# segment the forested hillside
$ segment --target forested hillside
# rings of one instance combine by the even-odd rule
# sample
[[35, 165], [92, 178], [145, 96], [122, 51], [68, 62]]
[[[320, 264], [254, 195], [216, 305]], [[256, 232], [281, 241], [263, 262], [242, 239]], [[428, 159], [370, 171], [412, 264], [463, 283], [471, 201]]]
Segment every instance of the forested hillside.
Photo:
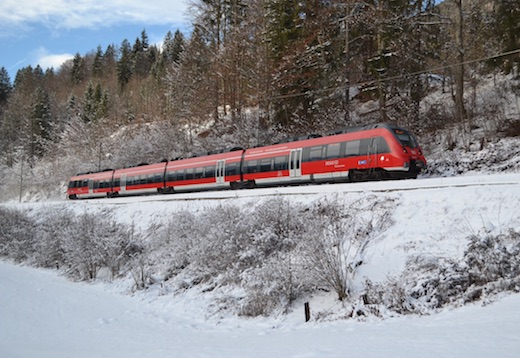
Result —
[[145, 29], [133, 39], [121, 39], [121, 43], [79, 54], [59, 68], [24, 67], [12, 76], [0, 63], [0, 199], [16, 199], [30, 192], [45, 191], [50, 195], [60, 195], [60, 185], [76, 172], [129, 165], [188, 155], [221, 147], [241, 146], [246, 147], [262, 144], [293, 134], [323, 132], [339, 127], [377, 122], [393, 122], [412, 129], [426, 145], [434, 143], [443, 132], [442, 146], [450, 150], [458, 146], [469, 150], [476, 143], [483, 148], [490, 139], [520, 135], [520, 3], [516, 0], [446, 0], [439, 4], [433, 0], [356, 1], [228, 0], [193, 0], [190, 34], [174, 30], [167, 33], [161, 46], [150, 43]]

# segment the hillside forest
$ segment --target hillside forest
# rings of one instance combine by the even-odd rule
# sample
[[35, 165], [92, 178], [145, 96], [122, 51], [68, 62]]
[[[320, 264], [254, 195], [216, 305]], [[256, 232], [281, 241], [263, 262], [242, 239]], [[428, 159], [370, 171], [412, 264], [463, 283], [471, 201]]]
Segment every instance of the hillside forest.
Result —
[[284, 137], [307, 133], [323, 133], [339, 127], [379, 122], [392, 122], [411, 129], [426, 147], [441, 132], [445, 134], [442, 144], [447, 151], [457, 147], [469, 150], [476, 143], [483, 147], [488, 140], [520, 135], [520, 3], [516, 0], [349, 0], [335, 1], [313, 0], [191, 0], [189, 34], [173, 29], [165, 35], [162, 44], [150, 44], [145, 28], [133, 38], [80, 54], [58, 68], [24, 67], [12, 77], [0, 63], [0, 199], [9, 201], [36, 191], [59, 197], [68, 178], [77, 172], [119, 167], [192, 155], [219, 148], [268, 144]]

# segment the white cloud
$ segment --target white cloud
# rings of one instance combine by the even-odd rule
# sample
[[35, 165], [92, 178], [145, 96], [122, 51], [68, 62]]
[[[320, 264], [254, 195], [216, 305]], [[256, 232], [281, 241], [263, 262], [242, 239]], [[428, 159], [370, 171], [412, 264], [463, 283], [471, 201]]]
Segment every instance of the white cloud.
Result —
[[74, 55], [66, 53], [60, 54], [50, 54], [45, 48], [41, 47], [35, 52], [33, 67], [34, 66], [39, 64], [41, 68], [45, 71], [47, 69], [53, 68], [56, 70], [60, 68], [63, 63], [74, 58]]
[[47, 0], [43, 4], [41, 0], [1, 0], [0, 5], [0, 34], [5, 33], [9, 27], [21, 28], [31, 24], [42, 24], [51, 29], [70, 29], [104, 27], [123, 23], [162, 24], [180, 24], [186, 22], [185, 14], [188, 6], [188, 0], [157, 0], [153, 1], [131, 0]]

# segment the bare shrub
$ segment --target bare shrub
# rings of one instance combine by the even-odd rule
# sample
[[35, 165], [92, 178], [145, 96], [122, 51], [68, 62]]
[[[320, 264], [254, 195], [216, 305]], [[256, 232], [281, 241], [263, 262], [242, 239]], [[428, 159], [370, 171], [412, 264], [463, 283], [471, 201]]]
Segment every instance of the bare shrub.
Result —
[[461, 305], [488, 297], [504, 291], [520, 291], [520, 233], [510, 229], [509, 233], [497, 235], [471, 236], [462, 261], [457, 261], [449, 259], [429, 256], [412, 257], [408, 262], [406, 270], [397, 278], [392, 278], [380, 284], [374, 284], [369, 281], [365, 282], [365, 300], [367, 304], [376, 304], [381, 305], [394, 312], [401, 314], [413, 313], [418, 314], [427, 314], [433, 310], [450, 305]]
[[126, 250], [130, 243], [131, 232], [121, 224], [114, 222], [107, 213], [97, 214], [83, 213], [74, 219], [70, 226], [65, 230], [65, 236], [63, 240], [64, 261], [67, 266], [67, 275], [76, 279], [87, 280], [91, 280], [96, 278], [101, 267], [108, 267], [113, 276], [117, 275], [124, 261], [128, 259]]
[[53, 268], [59, 269], [64, 264], [64, 258], [63, 241], [68, 229], [72, 226], [75, 221], [75, 217], [64, 207], [54, 207], [40, 212], [34, 217], [36, 234], [35, 241], [35, 252], [33, 256], [29, 261], [30, 264], [38, 267]]
[[204, 228], [201, 232], [204, 236], [202, 240], [197, 240], [197, 254], [194, 258], [193, 264], [190, 267], [190, 272], [196, 275], [198, 281], [209, 282], [220, 276], [220, 280], [229, 279], [234, 280], [233, 275], [227, 275], [232, 268], [238, 264], [240, 256], [239, 254], [247, 239], [246, 220], [242, 219], [241, 210], [238, 206], [221, 206], [216, 210], [207, 210], [204, 214], [203, 218], [199, 218], [199, 224]]
[[151, 243], [149, 248], [150, 254], [154, 256], [152, 261], [155, 262], [156, 270], [167, 280], [176, 275], [193, 263], [198, 255], [200, 243], [204, 236], [205, 232], [201, 231], [201, 227], [206, 225], [201, 224], [197, 215], [187, 211], [181, 211], [173, 215], [170, 220], [162, 225], [157, 225], [157, 229], [149, 229], [147, 235], [150, 239]]
[[26, 213], [18, 210], [2, 207], [0, 207], [0, 256], [6, 257], [17, 262], [22, 262], [28, 259], [34, 253], [34, 223]]
[[391, 223], [390, 212], [389, 208], [394, 204], [390, 201], [380, 202], [372, 196], [354, 203], [346, 211], [343, 205], [336, 200], [320, 202], [313, 210], [311, 216], [313, 220], [307, 236], [307, 258], [316, 282], [324, 283], [326, 287], [337, 293], [339, 300], [344, 300], [349, 297], [351, 282], [358, 266], [362, 265], [364, 251], [376, 234], [382, 231]]

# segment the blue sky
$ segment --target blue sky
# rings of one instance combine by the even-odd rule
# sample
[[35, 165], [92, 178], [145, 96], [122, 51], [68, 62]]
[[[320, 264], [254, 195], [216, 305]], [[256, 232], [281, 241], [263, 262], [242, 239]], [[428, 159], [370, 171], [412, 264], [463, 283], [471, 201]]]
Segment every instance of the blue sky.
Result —
[[136, 38], [140, 36], [143, 29], [147, 32], [150, 44], [160, 43], [168, 31], [175, 32], [178, 28], [187, 35], [186, 30], [189, 26], [189, 20], [187, 14], [189, 0], [73, 0], [0, 0], [0, 67], [6, 67], [13, 82], [19, 69], [30, 65], [34, 67], [39, 64], [44, 70], [51, 67], [57, 68], [66, 60], [72, 58], [77, 52], [82, 55], [95, 50], [99, 44], [104, 51], [109, 44], [120, 45], [123, 40], [128, 39], [132, 45]]

